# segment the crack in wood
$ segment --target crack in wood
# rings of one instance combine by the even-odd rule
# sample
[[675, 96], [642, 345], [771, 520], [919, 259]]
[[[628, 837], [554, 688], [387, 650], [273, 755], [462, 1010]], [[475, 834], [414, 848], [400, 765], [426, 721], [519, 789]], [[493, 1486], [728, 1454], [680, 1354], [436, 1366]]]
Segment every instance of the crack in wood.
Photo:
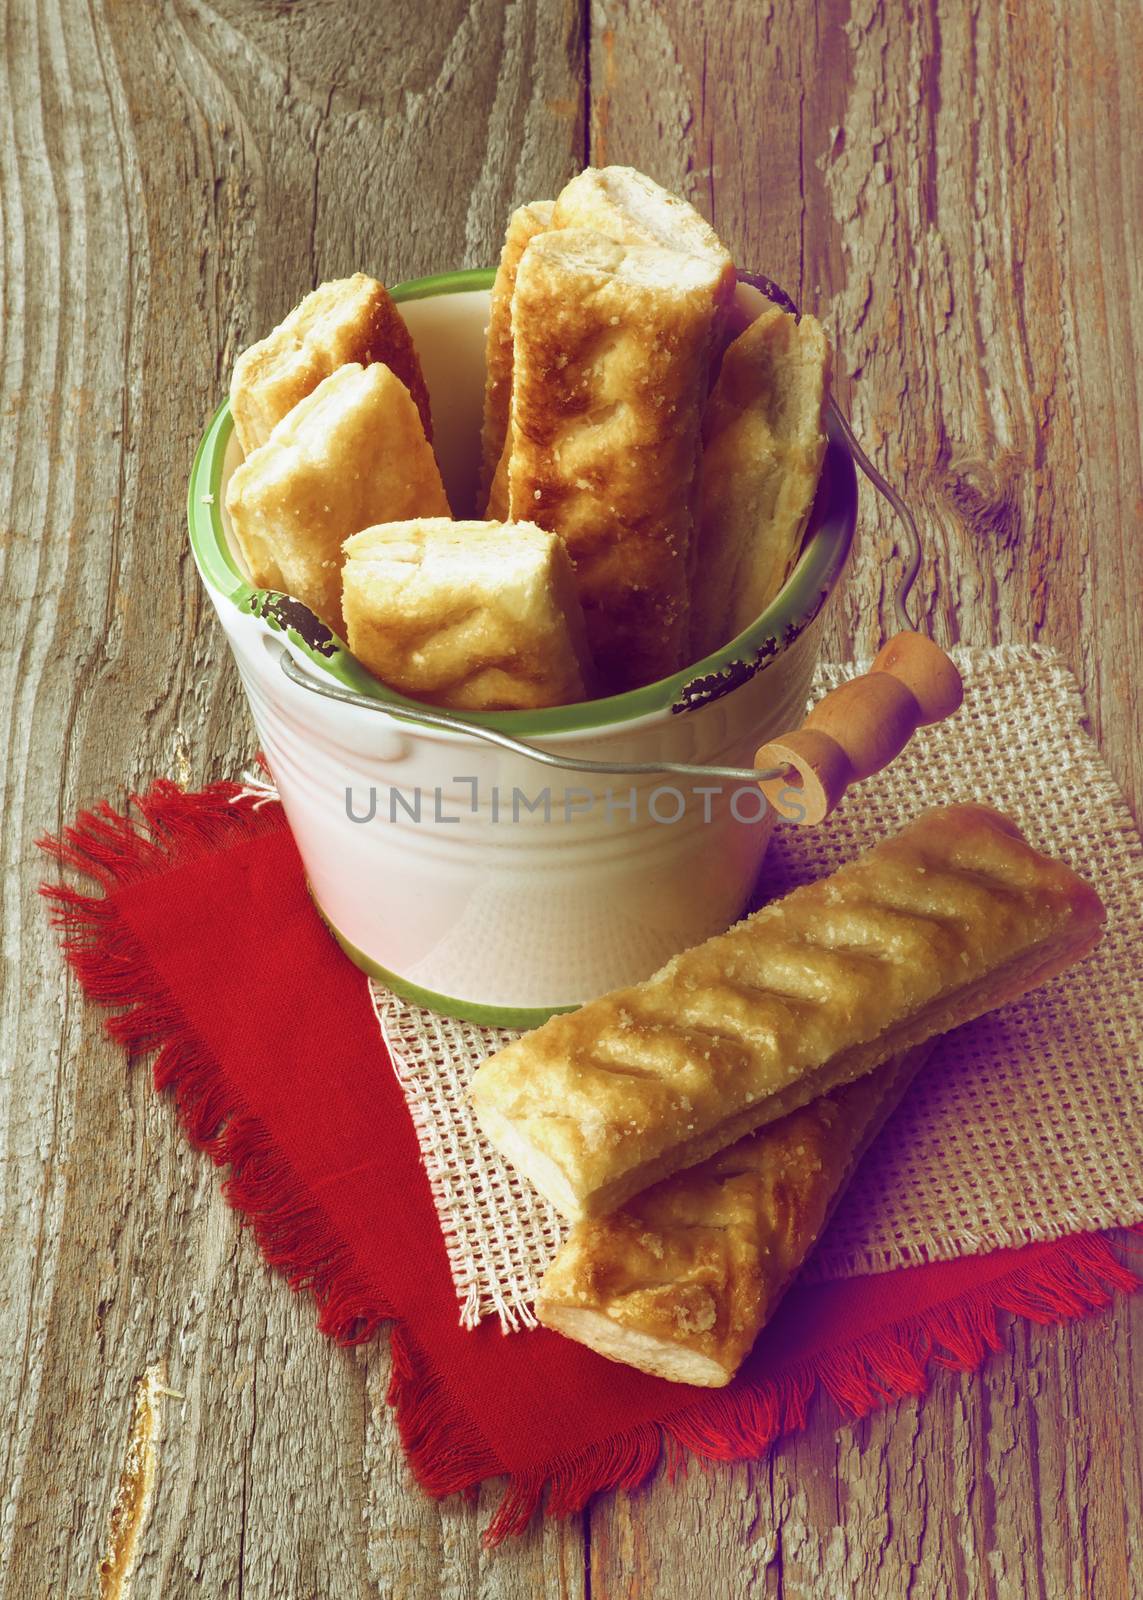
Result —
[[165, 1386], [165, 1365], [158, 1361], [147, 1368], [134, 1385], [131, 1415], [124, 1458], [115, 1495], [108, 1514], [108, 1543], [99, 1567], [99, 1589], [101, 1600], [130, 1600], [141, 1542], [153, 1501], [162, 1428], [161, 1397], [177, 1395]]

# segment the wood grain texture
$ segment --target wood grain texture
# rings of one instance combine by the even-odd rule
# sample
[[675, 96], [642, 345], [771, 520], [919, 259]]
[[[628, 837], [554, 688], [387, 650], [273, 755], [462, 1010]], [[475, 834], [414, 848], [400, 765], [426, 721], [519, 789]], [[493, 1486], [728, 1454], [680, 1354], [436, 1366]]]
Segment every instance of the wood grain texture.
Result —
[[[1139, 1395], [1143, 1389], [1143, 1307], [1122, 1303], [1102, 1319], [1053, 1331], [1018, 1324], [982, 1376], [938, 1377], [929, 1396], [842, 1429], [825, 1407], [769, 1460], [616, 1497], [489, 1557], [478, 1543], [497, 1494], [436, 1507], [412, 1486], [384, 1399], [388, 1363], [380, 1345], [346, 1356], [315, 1335], [311, 1311], [265, 1268], [141, 1072], [125, 1066], [65, 978], [38, 902], [33, 841], [89, 802], [166, 772], [191, 785], [239, 771], [253, 747], [235, 676], [186, 551], [181, 505], [192, 450], [236, 352], [318, 280], [362, 267], [387, 280], [491, 259], [509, 206], [553, 191], [584, 159], [633, 161], [694, 198], [745, 260], [781, 280], [833, 328], [855, 426], [919, 511], [928, 553], [921, 589], [938, 636], [972, 643], [1038, 637], [1059, 645], [1082, 678], [1097, 735], [1137, 809], [1142, 778], [1140, 689], [1140, 254], [1143, 15], [1134, 4], [791, 0], [580, 5], [579, 0], [396, 0], [380, 9], [334, 0], [142, 3], [11, 0], [4, 12], [0, 145], [4, 267], [0, 424], [4, 917], [0, 1111], [6, 1249], [0, 1254], [1, 1597], [93, 1595], [128, 1442], [136, 1380], [156, 1362], [185, 1400], [163, 1396], [156, 1490], [141, 1531], [136, 1596], [666, 1597], [1141, 1596]], [[893, 533], [866, 496], [859, 554], [831, 633], [832, 650], [870, 649], [887, 617]]]
[[492, 1565], [478, 1551], [490, 1504], [434, 1508], [410, 1487], [383, 1398], [388, 1362], [380, 1347], [351, 1360], [314, 1334], [312, 1313], [264, 1268], [140, 1071], [129, 1071], [64, 979], [35, 889], [34, 839], [92, 801], [168, 772], [190, 785], [241, 770], [254, 748], [237, 681], [187, 551], [182, 502], [193, 449], [237, 350], [320, 279], [364, 267], [388, 281], [487, 259], [511, 205], [557, 187], [583, 162], [583, 26], [579, 9], [487, 0], [377, 10], [352, 4], [255, 5], [15, 4], [6, 9], [0, 145], [5, 273], [2, 433], [4, 810], [3, 1142], [6, 1235], [19, 1246], [2, 1252], [4, 1340], [0, 1378], [5, 1596], [92, 1596], [130, 1429], [135, 1378], [160, 1359], [186, 1403], [166, 1400], [158, 1486], [141, 1542], [137, 1595], [533, 1595], [582, 1585], [581, 1530], [547, 1530], [511, 1563]]
[[[1143, 12], [1129, 0], [898, 5], [889, 0], [841, 0], [646, 4], [598, 0], [592, 11], [593, 158], [641, 165], [704, 209], [741, 261], [770, 274], [825, 323], [837, 345], [838, 393], [867, 449], [908, 497], [928, 551], [915, 609], [947, 644], [1037, 639], [1060, 647], [1081, 681], [1097, 736], [1138, 817], [1143, 741], [1143, 640], [1134, 603], [1143, 581], [1143, 403], [1137, 353], [1143, 345], [1141, 102], [1136, 88], [1143, 55]], [[871, 653], [892, 619], [886, 603], [895, 579], [891, 519], [865, 494], [858, 552], [826, 649]]]

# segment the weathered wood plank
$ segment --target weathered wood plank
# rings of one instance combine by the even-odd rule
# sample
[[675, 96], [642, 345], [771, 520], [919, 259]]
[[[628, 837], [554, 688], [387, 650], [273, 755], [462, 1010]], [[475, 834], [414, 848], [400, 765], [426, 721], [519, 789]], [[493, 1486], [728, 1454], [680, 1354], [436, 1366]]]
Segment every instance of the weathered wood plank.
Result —
[[388, 280], [492, 259], [510, 205], [557, 188], [582, 162], [582, 31], [579, 7], [480, 0], [376, 10], [351, 4], [87, 6], [19, 1], [8, 9], [0, 106], [5, 275], [2, 442], [5, 939], [3, 1140], [5, 1249], [0, 1399], [4, 1428], [2, 1595], [91, 1594], [126, 1449], [135, 1379], [157, 1361], [186, 1400], [162, 1399], [161, 1469], [140, 1545], [137, 1593], [285, 1595], [581, 1593], [583, 1553], [578, 1527], [538, 1535], [511, 1564], [491, 1564], [478, 1550], [490, 1506], [436, 1508], [410, 1488], [383, 1400], [388, 1361], [381, 1347], [353, 1360], [315, 1336], [311, 1311], [271, 1277], [140, 1072], [128, 1072], [64, 978], [35, 890], [34, 838], [94, 799], [169, 772], [192, 784], [240, 770], [253, 744], [237, 681], [187, 552], [181, 504], [193, 448], [236, 351], [320, 279], [363, 267]]
[[[16, 0], [6, 13], [0, 166], [5, 264], [0, 452], [5, 957], [0, 1124], [8, 1250], [0, 1258], [0, 1410], [5, 1417], [0, 1595], [97, 1593], [96, 1572], [126, 1450], [135, 1379], [156, 1363], [186, 1401], [161, 1396], [160, 1473], [141, 1531], [138, 1594], [455, 1596], [772, 1594], [1139, 1595], [1141, 1307], [1121, 1305], [1103, 1321], [1055, 1331], [1019, 1326], [981, 1377], [939, 1377], [930, 1396], [841, 1431], [825, 1409], [766, 1464], [703, 1473], [592, 1509], [588, 1570], [581, 1518], [488, 1557], [478, 1543], [497, 1494], [436, 1508], [412, 1488], [383, 1399], [388, 1364], [381, 1346], [346, 1357], [313, 1334], [312, 1313], [264, 1268], [144, 1077], [125, 1068], [60, 972], [33, 886], [32, 840], [92, 799], [167, 771], [192, 784], [239, 769], [252, 745], [236, 682], [185, 549], [180, 502], [193, 445], [236, 350], [318, 279], [362, 266], [388, 279], [490, 259], [508, 206], [556, 188], [584, 151], [582, 14], [573, 0], [450, 0], [430, 8], [336, 4], [126, 6]], [[1130, 795], [1139, 796], [1139, 429], [1139, 100], [1143, 26], [1131, 5], [875, 4], [608, 4], [594, 6], [590, 80], [594, 159], [631, 160], [696, 198], [743, 255], [796, 291], [834, 327], [856, 426], [923, 515], [929, 612], [943, 638], [1050, 638], [1082, 674], [1098, 733]], [[833, 626], [833, 649], [869, 648], [885, 618], [890, 527], [868, 502], [861, 552]]]
[[[1138, 814], [1143, 768], [1142, 638], [1132, 610], [1143, 572], [1139, 349], [1142, 308], [1137, 82], [1143, 55], [1138, 8], [1110, 5], [888, 4], [875, 0], [697, 6], [593, 0], [591, 48], [593, 158], [637, 164], [686, 194], [715, 222], [741, 260], [771, 274], [829, 325], [837, 344], [841, 395], [868, 450], [912, 501], [927, 549], [920, 612], [942, 641], [1046, 640], [1060, 647], [1082, 681], [1096, 734]], [[840, 1431], [824, 1409], [765, 1466], [691, 1475], [685, 1484], [591, 1509], [591, 1580], [593, 1596], [767, 1594], [1038, 1596], [1138, 1594], [1140, 1481], [1137, 1382], [1143, 1312], [1123, 1305], [1100, 1323], [1058, 1330], [1013, 1327], [1010, 1346], [977, 1377], [939, 1376], [930, 1395]], [[856, 558], [831, 623], [831, 652], [870, 651], [891, 623], [892, 524], [865, 494]]]
[[[866, 446], [911, 500], [929, 550], [919, 594], [939, 637], [975, 644], [1038, 638], [1059, 646], [1081, 679], [1103, 749], [1136, 808], [1143, 755], [1143, 645], [1130, 600], [1143, 582], [1141, 397], [1138, 361], [1143, 305], [1139, 242], [1143, 179], [1138, 160], [1143, 23], [1137, 6], [1110, 4], [924, 4], [905, 11], [882, 0], [822, 0], [812, 8], [784, 0], [760, 8], [740, 0], [716, 7], [595, 0], [592, 27], [593, 156], [641, 165], [706, 210], [742, 260], [768, 272], [825, 320], [838, 346], [839, 391]], [[858, 553], [835, 617], [830, 648], [871, 650], [889, 624], [891, 524], [873, 497], [865, 495]]]
[[1135, 1413], [1143, 1316], [1138, 1305], [1123, 1304], [1093, 1323], [1057, 1329], [1010, 1323], [1004, 1348], [978, 1374], [937, 1373], [924, 1401], [906, 1400], [855, 1425], [840, 1426], [828, 1402], [814, 1402], [808, 1430], [781, 1443], [766, 1462], [705, 1470], [692, 1466], [684, 1479], [630, 1497], [619, 1495], [591, 1507], [591, 1592], [595, 1600], [650, 1594], [693, 1600], [742, 1594], [810, 1600], [823, 1596], [953, 1596], [1005, 1600], [1072, 1595], [1109, 1600], [1139, 1595], [1139, 1436]]

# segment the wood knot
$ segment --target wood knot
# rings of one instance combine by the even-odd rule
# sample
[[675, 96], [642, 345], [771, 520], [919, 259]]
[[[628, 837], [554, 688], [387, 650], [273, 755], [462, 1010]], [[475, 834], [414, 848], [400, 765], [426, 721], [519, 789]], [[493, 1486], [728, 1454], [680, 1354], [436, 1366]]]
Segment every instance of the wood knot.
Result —
[[1013, 548], [1019, 544], [1023, 529], [1021, 490], [1024, 475], [1031, 463], [1015, 451], [1003, 451], [991, 461], [965, 455], [950, 457], [938, 479], [940, 492], [975, 540], [1004, 548]]

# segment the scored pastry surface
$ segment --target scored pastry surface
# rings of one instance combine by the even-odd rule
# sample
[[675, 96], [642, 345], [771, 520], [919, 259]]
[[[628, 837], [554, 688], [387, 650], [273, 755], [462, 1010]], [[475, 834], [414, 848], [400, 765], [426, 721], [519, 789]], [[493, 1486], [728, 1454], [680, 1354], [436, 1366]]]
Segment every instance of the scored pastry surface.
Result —
[[683, 953], [642, 984], [606, 995], [527, 1034], [481, 1064], [471, 1089], [475, 1114], [487, 1136], [563, 1213], [573, 1219], [604, 1213], [670, 1173], [703, 1160], [749, 1131], [876, 1067], [880, 1062], [1013, 997], [1069, 964], [1096, 942], [1103, 914], [1098, 896], [1065, 865], [1035, 852], [1007, 820], [985, 806], [938, 807], [844, 868], [773, 903], [720, 936]]
[[575, 1224], [542, 1281], [535, 1309], [540, 1322], [614, 1359], [674, 1381], [717, 1387], [729, 1382], [818, 1239], [859, 1160], [896, 1105], [931, 1049], [926, 1044], [743, 1138], [719, 1154], [644, 1191], [607, 1216]]
[[542, 232], [531, 240], [519, 264], [513, 305], [513, 372], [507, 495], [512, 518], [528, 518], [562, 535], [572, 558], [591, 643], [605, 692], [618, 692], [658, 679], [682, 666], [686, 634], [687, 560], [692, 537], [701, 419], [715, 334], [725, 305], [721, 271], [708, 260], [645, 245], [620, 245], [581, 229]]
[[235, 363], [230, 392], [231, 411], [238, 440], [246, 455], [266, 443], [275, 425], [340, 365], [384, 362], [405, 385], [417, 406], [426, 437], [432, 439], [429, 398], [416, 350], [395, 302], [381, 283], [359, 272], [348, 278], [324, 283], [307, 295], [267, 337], [245, 350]]

